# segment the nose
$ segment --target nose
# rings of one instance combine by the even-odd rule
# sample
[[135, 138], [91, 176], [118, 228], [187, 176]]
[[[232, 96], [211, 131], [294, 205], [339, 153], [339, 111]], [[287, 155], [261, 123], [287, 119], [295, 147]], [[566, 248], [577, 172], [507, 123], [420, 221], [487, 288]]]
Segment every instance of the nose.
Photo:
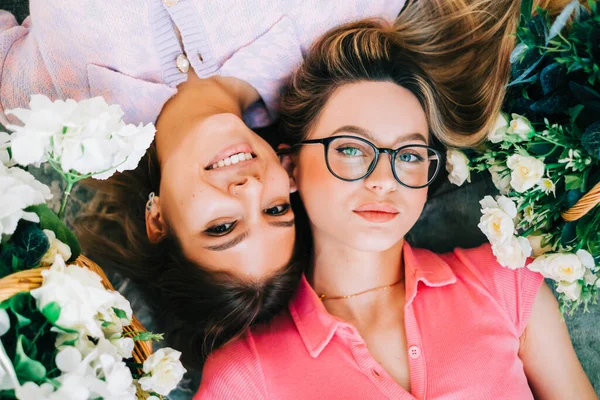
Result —
[[370, 190], [379, 194], [383, 194], [397, 190], [398, 183], [393, 174], [388, 157], [391, 157], [387, 154], [382, 154], [379, 158], [377, 164], [372, 172], [364, 181], [365, 186]]
[[259, 177], [253, 176], [240, 176], [237, 180], [233, 182], [229, 185], [229, 189], [230, 193], [236, 196], [248, 198], [254, 198], [258, 199], [260, 195], [262, 188], [262, 184]]

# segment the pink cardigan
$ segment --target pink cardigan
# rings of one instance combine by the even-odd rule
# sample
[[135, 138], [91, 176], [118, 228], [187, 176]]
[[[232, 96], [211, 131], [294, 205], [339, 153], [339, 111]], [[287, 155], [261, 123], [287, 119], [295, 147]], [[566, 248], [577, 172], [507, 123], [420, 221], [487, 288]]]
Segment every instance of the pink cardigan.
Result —
[[[310, 44], [327, 30], [342, 23], [368, 17], [382, 17], [391, 21], [400, 12], [406, 0], [126, 0], [30, 0], [30, 15], [21, 26], [10, 13], [0, 10], [0, 123], [7, 124], [5, 109], [27, 106], [31, 94], [41, 93], [51, 98], [70, 98], [79, 99], [102, 95], [108, 102], [122, 104], [127, 122], [154, 122], [165, 102], [177, 92], [176, 87], [188, 78], [178, 67], [175, 60], [184, 56], [198, 76], [205, 78], [214, 75], [234, 76], [253, 84], [264, 101], [252, 108], [247, 116], [254, 127], [268, 124], [276, 114], [280, 90]], [[177, 30], [182, 35], [182, 45], [177, 36]], [[16, 118], [11, 116], [8, 120], [15, 124]]]
[[411, 392], [405, 390], [393, 380], [370, 354], [363, 340], [353, 326], [329, 314], [304, 278], [289, 308], [289, 312], [277, 318], [269, 325], [255, 328], [244, 337], [213, 353], [205, 364], [201, 385], [194, 400], [276, 399], [281, 400], [304, 399], [396, 399], [403, 400], [426, 399], [534, 399], [518, 355], [520, 338], [528, 322], [534, 300], [543, 281], [542, 276], [527, 269], [511, 270], [498, 265], [488, 244], [469, 250], [457, 249], [451, 253], [440, 255], [404, 244], [406, 294], [405, 324], [410, 372]]

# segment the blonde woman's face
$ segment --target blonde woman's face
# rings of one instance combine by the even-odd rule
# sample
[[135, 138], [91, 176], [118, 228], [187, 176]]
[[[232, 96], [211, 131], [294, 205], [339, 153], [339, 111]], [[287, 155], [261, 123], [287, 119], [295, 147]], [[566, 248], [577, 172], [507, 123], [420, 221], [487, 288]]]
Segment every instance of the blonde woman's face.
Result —
[[[389, 154], [381, 154], [374, 170], [367, 178], [351, 182], [340, 180], [328, 170], [323, 144], [309, 144], [301, 147], [296, 159], [296, 167], [293, 174], [298, 186], [298, 190], [308, 214], [316, 242], [323, 239], [336, 241], [362, 251], [382, 251], [388, 249], [402, 239], [415, 223], [422, 211], [427, 197], [427, 188], [413, 189], [400, 185], [393, 175]], [[308, 139], [317, 139], [341, 135], [350, 135], [365, 138], [378, 147], [395, 149], [408, 144], [428, 144], [428, 126], [425, 113], [416, 97], [409, 91], [393, 83], [387, 82], [360, 82], [344, 85], [336, 90], [323, 109]]]

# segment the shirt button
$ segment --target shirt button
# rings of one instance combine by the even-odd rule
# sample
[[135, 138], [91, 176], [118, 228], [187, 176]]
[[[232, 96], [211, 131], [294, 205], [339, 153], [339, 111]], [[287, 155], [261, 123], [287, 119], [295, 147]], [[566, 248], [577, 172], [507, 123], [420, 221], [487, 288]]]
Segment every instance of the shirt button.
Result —
[[174, 5], [178, 4], [179, 0], [163, 0], [163, 4], [168, 7], [174, 6]]
[[416, 359], [420, 357], [421, 352], [419, 347], [415, 346], [411, 346], [409, 349], [409, 356], [414, 359]]
[[190, 65], [189, 61], [185, 55], [186, 54], [181, 54], [177, 57], [176, 61], [176, 65], [179, 71], [183, 73], [187, 73], [189, 69]]

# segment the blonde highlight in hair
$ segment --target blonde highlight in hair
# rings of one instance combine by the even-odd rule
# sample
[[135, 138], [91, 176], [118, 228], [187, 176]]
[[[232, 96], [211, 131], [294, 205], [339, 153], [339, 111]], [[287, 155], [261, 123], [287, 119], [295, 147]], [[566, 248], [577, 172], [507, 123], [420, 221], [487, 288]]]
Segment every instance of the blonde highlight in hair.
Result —
[[286, 141], [293, 145], [306, 137], [328, 99], [336, 88], [343, 84], [362, 81], [390, 81], [408, 89], [418, 98], [428, 118], [432, 134], [447, 146], [460, 147], [476, 146], [484, 140], [501, 107], [510, 70], [510, 54], [514, 45], [514, 33], [520, 6], [520, 1], [504, 0], [421, 0], [409, 2], [393, 24], [378, 20], [368, 20], [350, 23], [330, 31], [312, 46], [303, 64], [292, 78], [288, 93], [282, 103], [282, 119]]

